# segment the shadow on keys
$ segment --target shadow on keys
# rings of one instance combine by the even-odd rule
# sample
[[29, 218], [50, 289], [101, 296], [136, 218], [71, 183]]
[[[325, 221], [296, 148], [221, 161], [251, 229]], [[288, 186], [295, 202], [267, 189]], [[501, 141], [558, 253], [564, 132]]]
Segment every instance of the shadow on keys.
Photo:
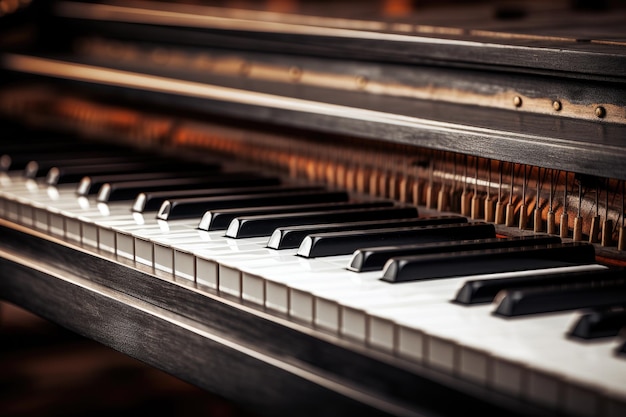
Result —
[[241, 410], [224, 399], [215, 396], [98, 343], [90, 341], [10, 304], [0, 302], [0, 414], [5, 417], [70, 416], [148, 415], [238, 417], [254, 417], [249, 412]]

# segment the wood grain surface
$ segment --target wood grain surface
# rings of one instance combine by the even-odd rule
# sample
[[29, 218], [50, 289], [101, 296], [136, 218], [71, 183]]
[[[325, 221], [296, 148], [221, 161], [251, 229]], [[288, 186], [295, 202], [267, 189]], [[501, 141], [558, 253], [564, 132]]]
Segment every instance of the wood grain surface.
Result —
[[251, 413], [240, 409], [223, 399], [98, 343], [84, 338], [12, 304], [3, 302], [0, 307], [0, 414], [6, 417], [49, 416], [89, 416], [150, 414], [178, 416], [254, 417]]

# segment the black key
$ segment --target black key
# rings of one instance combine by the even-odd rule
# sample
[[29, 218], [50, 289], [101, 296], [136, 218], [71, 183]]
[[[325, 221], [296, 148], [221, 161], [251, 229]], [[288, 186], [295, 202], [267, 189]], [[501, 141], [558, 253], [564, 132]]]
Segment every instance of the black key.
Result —
[[[164, 201], [171, 199], [198, 197], [205, 197], [242, 194], [257, 194], [275, 192], [306, 191], [323, 190], [324, 186], [293, 186], [271, 185], [267, 186], [264, 184], [253, 188], [246, 183], [240, 187], [228, 188], [205, 188], [186, 190], [158, 191], [142, 193], [138, 194], [133, 205], [132, 210], [136, 212], [144, 212], [155, 211], [159, 209]], [[275, 178], [277, 185], [281, 180]]]
[[589, 340], [617, 336], [622, 328], [626, 327], [626, 305], [619, 305], [599, 309], [583, 314], [574, 324], [568, 334], [570, 337]]
[[573, 265], [590, 264], [595, 262], [595, 250], [592, 244], [577, 242], [556, 244], [538, 245], [527, 247], [494, 249], [426, 255], [392, 258], [385, 264], [382, 280], [390, 282], [402, 282], [420, 280], [484, 274], [513, 271], [519, 271]]
[[103, 184], [98, 192], [97, 199], [100, 202], [105, 202], [129, 200], [135, 200], [138, 194], [142, 192], [173, 190], [196, 189], [201, 187], [214, 188], [223, 188], [250, 185], [266, 185], [273, 184], [278, 180], [275, 178], [268, 178], [260, 177], [250, 173], [245, 172], [235, 173], [231, 172], [227, 174], [223, 173], [209, 173], [193, 177], [181, 178], [172, 178], [151, 180], [135, 181], [125, 181]]
[[397, 218], [418, 217], [417, 209], [413, 207], [391, 207], [385, 207], [328, 211], [294, 213], [240, 217], [233, 219], [226, 232], [226, 236], [236, 238], [240, 238], [266, 236], [270, 236], [276, 228], [287, 226], [306, 224], [321, 224], [348, 221], [358, 221], [392, 219]]
[[168, 159], [163, 160], [152, 158], [144, 160], [112, 162], [108, 161], [103, 164], [90, 164], [71, 166], [53, 166], [47, 173], [45, 182], [49, 185], [65, 184], [78, 182], [86, 176], [97, 176], [111, 174], [125, 174], [146, 172], [177, 172], [194, 170], [219, 171], [220, 165], [195, 164], [191, 166], [178, 160]]
[[405, 227], [426, 226], [431, 225], [444, 224], [467, 223], [467, 218], [462, 216], [440, 216], [379, 220], [359, 222], [353, 222], [326, 224], [302, 225], [276, 228], [270, 237], [267, 247], [275, 249], [289, 249], [298, 248], [306, 236], [310, 234], [319, 233], [350, 231], [362, 231], [376, 229], [387, 229]]
[[294, 192], [229, 196], [198, 198], [179, 199], [167, 200], [163, 203], [156, 217], [162, 220], [184, 219], [187, 218], [201, 217], [206, 211], [226, 208], [270, 206], [293, 203], [295, 201], [304, 203], [321, 202], [331, 202], [346, 201], [350, 198], [345, 191], [332, 192], [321, 190], [322, 191], [300, 192]]
[[356, 250], [349, 264], [348, 269], [353, 271], [360, 272], [382, 270], [387, 260], [393, 257], [408, 256], [439, 253], [445, 253], [461, 251], [526, 246], [544, 243], [560, 243], [561, 239], [557, 236], [543, 235], [530, 235], [528, 236], [522, 236], [502, 238], [495, 238], [464, 240], [458, 241], [410, 244], [398, 246], [369, 247]]
[[208, 175], [206, 171], [197, 171], [169, 172], [170, 171], [154, 172], [126, 173], [122, 174], [91, 175], [83, 177], [79, 183], [76, 190], [76, 194], [80, 196], [86, 196], [96, 194], [103, 184], [108, 183], [138, 181], [160, 179], [185, 178], [196, 178], [200, 176], [212, 175], [216, 174], [209, 170]]
[[498, 304], [494, 311], [494, 315], [509, 317], [589, 308], [596, 308], [626, 303], [626, 280], [622, 279], [604, 282], [601, 286], [591, 284], [574, 286], [541, 288], [536, 287], [520, 289], [506, 290], [499, 294], [495, 300]]
[[[102, 156], [107, 155], [119, 155], [123, 152], [129, 153], [129, 148], [122, 148], [106, 144], [102, 144], [85, 142], [61, 142], [50, 141], [52, 142], [40, 145], [26, 146], [20, 150], [6, 150], [2, 149], [3, 153], [0, 159], [0, 168], [4, 171], [9, 171], [24, 170], [29, 162], [34, 161], [57, 161], [73, 157], [81, 157], [85, 158]], [[68, 152], [67, 148], [71, 149]]]
[[517, 277], [499, 278], [492, 278], [472, 280], [466, 280], [457, 293], [453, 301], [460, 304], [464, 304], [468, 305], [472, 304], [491, 303], [499, 292], [508, 289], [515, 289], [528, 287], [547, 286], [564, 286], [569, 284], [574, 285], [589, 284], [595, 282], [600, 286], [602, 281], [608, 281], [621, 278], [625, 273], [617, 269], [592, 269], [586, 271], [546, 273], [541, 272]]
[[[36, 160], [41, 151], [44, 155], [48, 155], [45, 149], [40, 149], [37, 147], [36, 149], [32, 148], [29, 150], [22, 149], [18, 151], [14, 151], [2, 149], [3, 153], [0, 156], [0, 171], [11, 171], [24, 170], [27, 164], [34, 159]], [[54, 154], [58, 154], [59, 150], [59, 146], [50, 144], [54, 147], [47, 150]], [[69, 145], [61, 143], [60, 147]]]
[[62, 184], [77, 183], [84, 177], [88, 175], [99, 175], [115, 173], [146, 172], [154, 172], [148, 169], [148, 165], [135, 162], [126, 162], [122, 163], [109, 163], [93, 165], [63, 166], [54, 166], [47, 171], [45, 182], [49, 185], [57, 185]]
[[23, 175], [27, 178], [41, 178], [46, 176], [50, 169], [54, 167], [63, 166], [68, 167], [82, 165], [96, 165], [108, 163], [126, 163], [130, 162], [143, 161], [149, 158], [145, 155], [136, 155], [120, 156], [119, 153], [97, 153], [91, 156], [77, 156], [59, 159], [55, 158], [48, 160], [32, 160], [25, 167]]
[[394, 205], [393, 201], [384, 201], [366, 202], [338, 202], [307, 204], [292, 204], [277, 206], [270, 206], [246, 208], [239, 208], [207, 211], [203, 216], [198, 227], [203, 230], [226, 230], [234, 218], [261, 215], [271, 215], [293, 213], [313, 212], [363, 208], [384, 207], [389, 207]]
[[495, 237], [495, 227], [491, 224], [479, 222], [475, 223], [444, 224], [440, 225], [404, 228], [382, 229], [377, 229], [362, 231], [334, 232], [311, 234], [305, 237], [298, 250], [297, 255], [309, 258], [351, 254], [356, 250], [368, 245], [377, 246], [384, 244], [389, 244], [393, 245], [420, 242], [431, 242], [455, 240], [466, 238], [480, 238]]

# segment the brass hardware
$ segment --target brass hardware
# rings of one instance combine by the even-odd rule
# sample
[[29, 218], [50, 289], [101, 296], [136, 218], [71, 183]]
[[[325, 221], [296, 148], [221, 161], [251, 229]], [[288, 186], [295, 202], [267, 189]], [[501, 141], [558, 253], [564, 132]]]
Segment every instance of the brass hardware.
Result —
[[606, 115], [606, 111], [604, 107], [600, 106], [599, 106], [595, 108], [595, 115], [599, 118], [604, 118]]
[[355, 80], [357, 88], [362, 89], [363, 89], [367, 86], [368, 82], [368, 81], [367, 77], [360, 75], [355, 78]]
[[253, 65], [247, 62], [242, 62], [240, 65], [239, 72], [241, 76], [247, 77], [250, 73]]
[[290, 77], [292, 81], [299, 81], [302, 75], [302, 69], [298, 67], [294, 66], [289, 68], [289, 77]]
[[562, 108], [562, 103], [560, 101], [556, 100], [554, 102], [553, 100], [552, 106], [555, 111], [560, 111]]
[[513, 103], [515, 107], [521, 107], [522, 103], [522, 98], [519, 96], [515, 96], [513, 99]]

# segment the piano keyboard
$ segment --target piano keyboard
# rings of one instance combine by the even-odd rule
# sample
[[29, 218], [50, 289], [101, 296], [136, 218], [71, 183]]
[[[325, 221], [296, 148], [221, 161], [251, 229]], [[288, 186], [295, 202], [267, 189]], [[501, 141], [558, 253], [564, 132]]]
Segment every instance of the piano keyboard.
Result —
[[[0, 216], [5, 227], [21, 226], [102, 256], [206, 294], [213, 294], [275, 316], [363, 351], [433, 369], [478, 386], [487, 387], [509, 397], [535, 404], [545, 411], [580, 416], [618, 416], [626, 413], [626, 359], [619, 354], [621, 343], [616, 330], [606, 336], [586, 341], [568, 334], [590, 307], [508, 317], [495, 313], [501, 304], [516, 296], [515, 290], [539, 286], [537, 277], [556, 277], [547, 285], [554, 291], [558, 277], [579, 275], [594, 280], [580, 286], [614, 288], [616, 311], [624, 306], [624, 282], [618, 270], [606, 278], [602, 274], [614, 270], [595, 261], [592, 244], [573, 243], [545, 235], [504, 238], [491, 225], [454, 215], [424, 215], [411, 206], [350, 195], [343, 192], [299, 184], [256, 173], [238, 171], [221, 162], [209, 165], [189, 164], [187, 171], [174, 162], [171, 180], [143, 180], [131, 184], [113, 202], [111, 190], [128, 185], [113, 175], [119, 162], [85, 166], [68, 151], [54, 164], [45, 163], [49, 171], [27, 175], [22, 166], [8, 166], [0, 178]], [[497, 293], [479, 304], [454, 302], [465, 283], [508, 279], [532, 280]], [[78, 195], [79, 185], [91, 175], [109, 175], [111, 180], [85, 195]], [[153, 171], [154, 166], [128, 160], [127, 178]], [[189, 187], [184, 193], [174, 184], [188, 172], [191, 178], [205, 178]], [[381, 259], [361, 273], [356, 265], [376, 251]], [[143, 203], [150, 193], [161, 193], [159, 203], [143, 211]], [[249, 237], [235, 237], [246, 224], [257, 228]], [[286, 249], [275, 249], [290, 232], [293, 240]], [[217, 231], [210, 227], [211, 218], [226, 217]], [[60, 181], [60, 172], [72, 172], [73, 182]], [[528, 301], [541, 311], [541, 295]], [[400, 274], [403, 267], [407, 271], [400, 280], [384, 279]], [[78, 175], [72, 166], [82, 166], [86, 170]], [[26, 150], [35, 154], [36, 140]], [[163, 158], [162, 167], [171, 165]]]

